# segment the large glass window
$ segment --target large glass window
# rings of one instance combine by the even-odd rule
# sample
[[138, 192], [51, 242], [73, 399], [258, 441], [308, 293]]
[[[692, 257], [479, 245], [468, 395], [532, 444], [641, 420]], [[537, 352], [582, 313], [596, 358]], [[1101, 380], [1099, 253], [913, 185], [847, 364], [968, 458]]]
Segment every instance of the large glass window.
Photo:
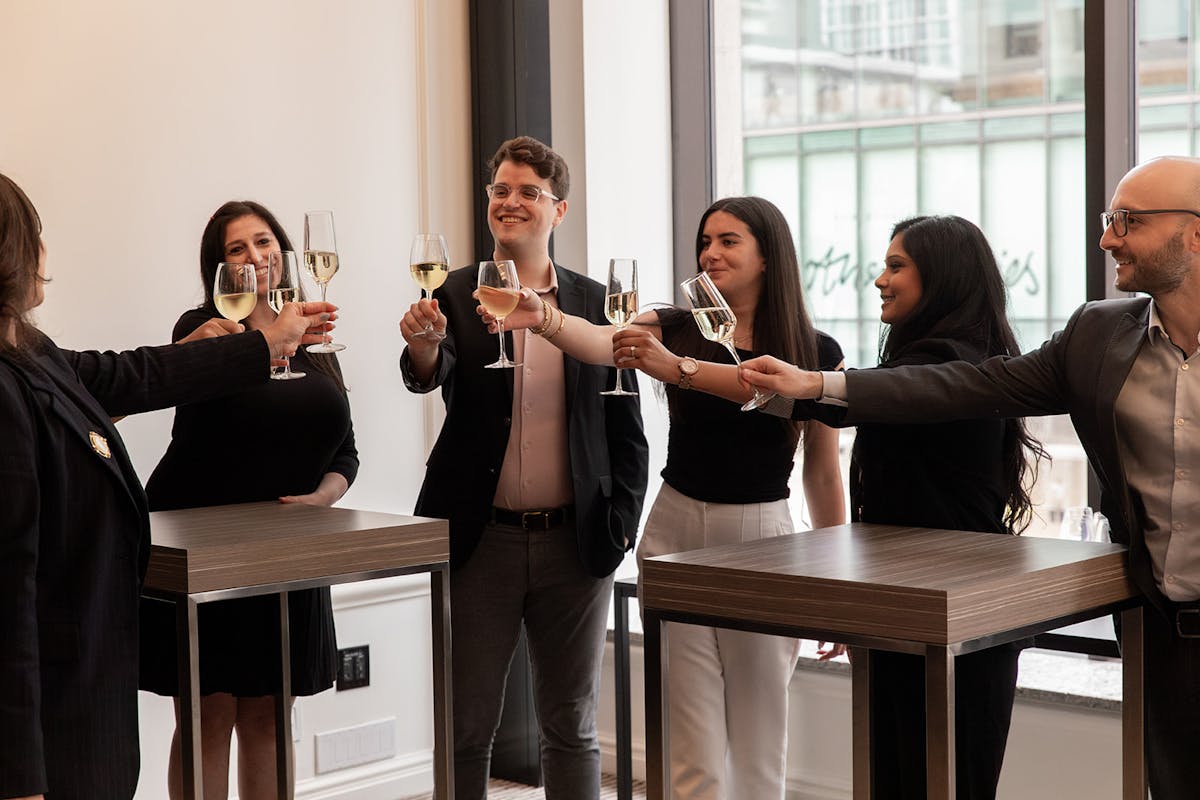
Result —
[[[1010, 318], [1023, 349], [1034, 348], [1061, 326], [1085, 297], [1084, 251], [1087, 233], [1084, 208], [1083, 0], [729, 0], [717, 3], [717, 25], [740, 25], [742, 40], [737, 63], [721, 63], [717, 68], [741, 70], [741, 98], [718, 97], [717, 108], [741, 108], [742, 123], [738, 142], [718, 143], [718, 156], [742, 159], [742, 170], [717, 170], [729, 178], [717, 194], [757, 194], [771, 199], [785, 212], [796, 236], [805, 292], [817, 325], [840, 341], [850, 367], [875, 365], [880, 335], [878, 295], [873, 286], [893, 223], [914, 214], [955, 213], [977, 222], [991, 240], [1009, 291]], [[1190, 153], [1193, 103], [1180, 101], [1167, 87], [1190, 87], [1189, 66], [1196, 61], [1185, 34], [1193, 23], [1182, 3], [1169, 2], [1142, 36], [1142, 50], [1160, 54], [1157, 136], [1162, 148]], [[1044, 467], [1035, 493], [1040, 514], [1029, 533], [1057, 535], [1063, 507], [1087, 504], [1086, 463], [1069, 420], [1056, 418], [1030, 422], [1055, 459]]]

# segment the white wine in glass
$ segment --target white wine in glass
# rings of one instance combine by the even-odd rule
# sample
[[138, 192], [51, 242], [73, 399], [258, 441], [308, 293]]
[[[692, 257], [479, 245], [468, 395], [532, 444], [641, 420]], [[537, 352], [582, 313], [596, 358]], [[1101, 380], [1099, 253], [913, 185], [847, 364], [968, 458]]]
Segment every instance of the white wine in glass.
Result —
[[[638, 313], [638, 284], [636, 259], [624, 258], [616, 258], [610, 260], [605, 302], [605, 314], [610, 323], [622, 330], [635, 319]], [[603, 396], [637, 396], [637, 392], [624, 389], [621, 382], [622, 368], [617, 366], [615, 387], [611, 390], [600, 392]]]
[[[268, 279], [267, 296], [268, 304], [276, 314], [280, 313], [287, 302], [301, 302], [299, 273], [295, 253], [291, 251], [272, 251], [268, 258]], [[289, 357], [283, 356], [284, 365], [282, 371], [272, 371], [271, 380], [291, 380], [305, 377], [307, 373], [291, 370]]]
[[520, 285], [514, 261], [509, 260], [481, 261], [478, 268], [478, 280], [477, 291], [480, 302], [497, 320], [497, 330], [500, 346], [500, 356], [496, 362], [486, 365], [486, 368], [512, 368], [522, 365], [511, 361], [507, 357], [504, 336], [504, 319], [517, 308], [520, 300]]
[[[439, 234], [416, 234], [410, 252], [410, 272], [413, 279], [421, 289], [423, 298], [431, 298], [432, 292], [443, 284], [448, 274], [448, 251], [443, 237]], [[427, 322], [423, 330], [414, 335], [440, 340], [445, 338], [445, 333], [434, 329], [432, 324]]]
[[[723, 345], [731, 355], [736, 365], [740, 366], [741, 362], [733, 342], [737, 323], [737, 319], [728, 304], [707, 273], [703, 272], [679, 284], [690, 304], [693, 316], [704, 338]], [[754, 410], [766, 404], [774, 395], [755, 388], [753, 398], [740, 408], [744, 411]]]
[[257, 285], [255, 265], [222, 262], [218, 264], [213, 290], [213, 300], [218, 312], [228, 320], [239, 322], [249, 316], [257, 304]]
[[[332, 211], [306, 211], [304, 234], [305, 239], [304, 260], [305, 268], [321, 289], [321, 301], [325, 303], [328, 283], [338, 271], [339, 265]], [[345, 345], [333, 343], [325, 335], [321, 343], [307, 346], [308, 352], [329, 353], [337, 352], [345, 349]]]

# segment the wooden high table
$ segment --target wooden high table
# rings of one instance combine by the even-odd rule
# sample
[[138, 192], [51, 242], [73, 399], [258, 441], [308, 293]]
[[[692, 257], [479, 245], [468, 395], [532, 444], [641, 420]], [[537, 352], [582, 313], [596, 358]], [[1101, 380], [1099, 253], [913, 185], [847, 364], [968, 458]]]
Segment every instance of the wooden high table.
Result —
[[202, 798], [199, 673], [197, 609], [199, 603], [265, 594], [279, 594], [282, 690], [277, 697], [276, 733], [278, 797], [293, 798], [292, 763], [287, 757], [292, 732], [286, 700], [291, 697], [287, 592], [348, 582], [425, 572], [430, 573], [433, 655], [435, 799], [453, 799], [450, 659], [449, 550], [447, 521], [337, 508], [267, 502], [151, 513], [152, 550], [143, 594], [176, 603], [181, 719], [191, 723], [180, 726], [184, 795], [189, 800]]
[[924, 655], [926, 668], [928, 798], [949, 800], [955, 797], [954, 713], [954, 657], [1111, 612], [1122, 612], [1123, 700], [1123, 799], [1145, 798], [1142, 686], [1142, 611], [1139, 592], [1126, 575], [1126, 549], [1118, 545], [854, 523], [742, 544], [710, 548], [645, 560], [641, 570], [644, 637], [648, 800], [664, 798], [664, 752], [668, 726], [664, 720], [665, 655], [670, 644], [662, 635], [661, 623], [671, 621], [838, 642], [851, 646], [854, 799], [870, 798], [869, 650], [873, 648]]

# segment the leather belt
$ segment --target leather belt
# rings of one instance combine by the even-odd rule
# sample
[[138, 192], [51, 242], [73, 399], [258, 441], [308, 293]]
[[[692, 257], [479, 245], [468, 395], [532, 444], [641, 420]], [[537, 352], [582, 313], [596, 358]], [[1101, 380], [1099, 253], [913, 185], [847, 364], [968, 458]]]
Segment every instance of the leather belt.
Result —
[[574, 518], [574, 506], [566, 506], [560, 508], [519, 511], [492, 507], [490, 518], [490, 523], [513, 526], [533, 530], [548, 530], [562, 525]]
[[1178, 636], [1182, 638], [1200, 638], [1200, 600], [1175, 604], [1175, 625]]

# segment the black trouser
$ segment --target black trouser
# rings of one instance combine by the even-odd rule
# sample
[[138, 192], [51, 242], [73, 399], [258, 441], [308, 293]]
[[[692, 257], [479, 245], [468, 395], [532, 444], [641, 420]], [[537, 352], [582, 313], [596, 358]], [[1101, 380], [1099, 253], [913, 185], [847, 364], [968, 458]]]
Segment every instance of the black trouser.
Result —
[[1194, 800], [1200, 793], [1200, 695], [1200, 639], [1179, 637], [1174, 622], [1148, 605], [1144, 611], [1145, 651], [1144, 691], [1146, 718], [1146, 748], [1150, 788], [1154, 800]]
[[[955, 658], [955, 733], [957, 797], [963, 800], [990, 800], [994, 799], [1003, 761], [1015, 695], [1018, 656], [1023, 643], [1012, 643]], [[925, 661], [919, 656], [875, 650], [871, 652], [871, 721], [873, 788], [872, 797], [876, 800], [923, 800], [926, 796]]]

